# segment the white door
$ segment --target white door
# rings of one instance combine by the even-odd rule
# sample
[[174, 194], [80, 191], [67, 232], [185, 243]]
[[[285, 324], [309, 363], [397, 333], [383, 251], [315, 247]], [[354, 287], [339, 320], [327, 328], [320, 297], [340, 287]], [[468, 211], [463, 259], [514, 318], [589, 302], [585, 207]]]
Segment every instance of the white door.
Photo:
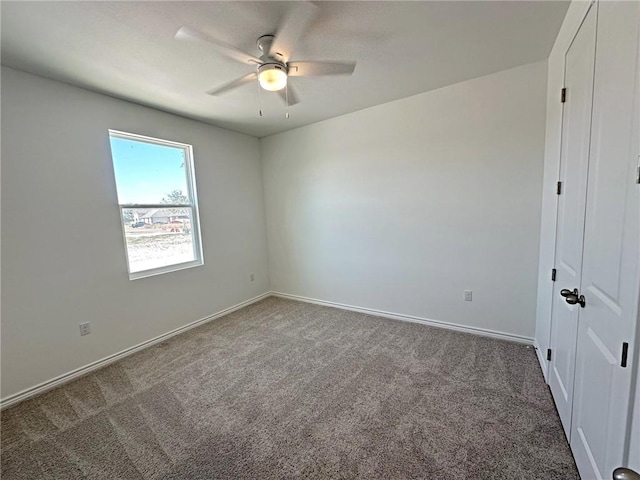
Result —
[[[604, 1], [597, 6], [598, 18], [591, 139], [589, 161], [581, 291], [587, 303], [580, 313], [577, 349], [571, 445], [581, 476], [586, 479], [611, 479], [613, 470], [624, 464], [630, 406], [632, 369], [638, 302], [638, 272], [640, 260], [640, 186], [635, 182], [638, 157], [638, 125], [633, 122], [637, 107], [637, 55], [640, 18], [640, 2]], [[627, 350], [626, 367], [622, 366], [624, 343]]]
[[566, 435], [570, 439], [570, 432], [575, 364], [575, 353], [580, 305], [569, 305], [559, 292], [564, 289], [572, 290], [579, 287], [582, 270], [582, 258], [591, 115], [596, 25], [596, 10], [592, 5], [565, 56], [565, 77], [566, 99], [563, 110], [562, 143], [560, 169], [561, 191], [559, 196], [555, 267], [557, 272], [554, 285], [552, 311], [552, 324], [550, 341], [551, 357], [549, 383]]

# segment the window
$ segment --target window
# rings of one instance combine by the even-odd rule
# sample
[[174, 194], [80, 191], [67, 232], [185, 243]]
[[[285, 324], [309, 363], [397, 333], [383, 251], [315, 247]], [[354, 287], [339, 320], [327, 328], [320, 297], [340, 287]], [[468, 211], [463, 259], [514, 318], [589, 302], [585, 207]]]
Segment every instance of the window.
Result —
[[123, 132], [109, 130], [112, 156], [119, 204], [126, 247], [126, 256], [130, 279], [134, 279], [177, 270], [203, 264], [193, 164], [192, 146]]

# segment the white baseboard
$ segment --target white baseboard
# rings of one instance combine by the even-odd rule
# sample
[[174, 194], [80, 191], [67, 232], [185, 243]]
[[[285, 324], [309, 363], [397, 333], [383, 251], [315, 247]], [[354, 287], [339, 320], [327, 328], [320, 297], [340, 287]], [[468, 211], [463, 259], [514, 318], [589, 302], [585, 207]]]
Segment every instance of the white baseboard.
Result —
[[422, 324], [467, 333], [531, 345], [535, 342], [533, 338], [502, 332], [482, 328], [466, 326], [414, 316], [389, 312], [368, 308], [321, 300], [295, 295], [278, 292], [270, 292], [273, 296], [315, 304], [368, 314], [386, 318]]
[[271, 296], [271, 292], [267, 292], [258, 296], [225, 309], [214, 314], [195, 321], [149, 340], [141, 343], [71, 371], [9, 396], [0, 400], [0, 409], [4, 409], [78, 378], [108, 365], [158, 343], [191, 329], [226, 315], [232, 312]]

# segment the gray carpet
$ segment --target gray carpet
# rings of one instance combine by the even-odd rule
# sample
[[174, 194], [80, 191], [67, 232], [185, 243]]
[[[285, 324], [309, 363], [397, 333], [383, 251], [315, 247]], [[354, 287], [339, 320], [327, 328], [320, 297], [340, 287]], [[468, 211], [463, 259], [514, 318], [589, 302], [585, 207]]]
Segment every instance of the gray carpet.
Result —
[[1, 479], [284, 479], [288, 478], [439, 479], [574, 479], [578, 477], [551, 398], [543, 380], [532, 348], [518, 344], [275, 298], [270, 298], [180, 335], [69, 384], [2, 412]]

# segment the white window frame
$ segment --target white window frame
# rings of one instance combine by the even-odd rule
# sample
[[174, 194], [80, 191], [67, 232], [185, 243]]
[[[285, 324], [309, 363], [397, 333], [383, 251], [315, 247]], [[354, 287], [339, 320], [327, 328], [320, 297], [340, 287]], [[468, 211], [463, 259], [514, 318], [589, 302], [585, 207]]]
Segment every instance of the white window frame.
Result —
[[[119, 204], [127, 268], [130, 280], [134, 280], [204, 265], [201, 234], [193, 157], [193, 149], [192, 145], [145, 136], [116, 130], [109, 129], [109, 138], [116, 138], [135, 141], [180, 149], [184, 150], [184, 158], [187, 194], [191, 203], [181, 204]], [[191, 209], [191, 231], [195, 256], [195, 260], [135, 272], [131, 272], [128, 251], [123, 210], [128, 209], [142, 209], [145, 208], [160, 208], [164, 209], [173, 208], [184, 208]], [[112, 163], [114, 167], [114, 179], [115, 177], [115, 164], [112, 157]]]

